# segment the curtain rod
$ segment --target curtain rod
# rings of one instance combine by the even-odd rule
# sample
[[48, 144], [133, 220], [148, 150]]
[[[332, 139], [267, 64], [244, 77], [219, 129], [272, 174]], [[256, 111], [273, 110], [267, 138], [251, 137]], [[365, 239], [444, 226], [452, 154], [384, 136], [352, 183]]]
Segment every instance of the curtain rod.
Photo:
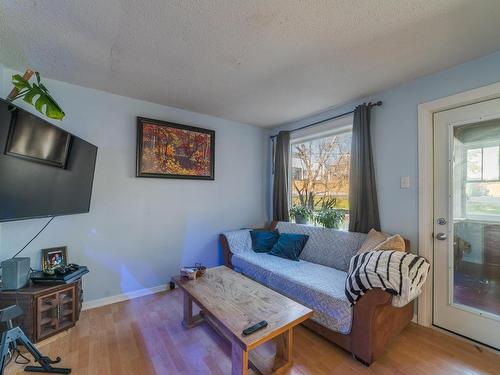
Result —
[[[294, 129], [291, 130], [291, 132], [294, 132], [308, 128], [313, 126], [345, 116], [354, 113], [354, 110], [347, 112], [322, 120], [313, 123]], [[370, 102], [366, 105], [369, 107], [381, 106], [383, 104], [382, 101], [378, 101], [374, 103]], [[277, 137], [277, 135], [273, 135], [269, 138], [273, 139]]]

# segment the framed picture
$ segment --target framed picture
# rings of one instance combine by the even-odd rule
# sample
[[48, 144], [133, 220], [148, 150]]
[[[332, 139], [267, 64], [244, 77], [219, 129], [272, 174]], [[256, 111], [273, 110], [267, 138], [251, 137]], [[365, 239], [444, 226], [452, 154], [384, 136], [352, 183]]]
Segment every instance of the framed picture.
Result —
[[191, 126], [138, 117], [137, 122], [137, 148], [136, 177], [153, 177], [187, 179], [214, 180], [214, 163], [215, 131]]
[[44, 272], [62, 266], [66, 266], [68, 263], [67, 252], [67, 248], [65, 245], [60, 247], [56, 247], [52, 248], [42, 249], [42, 269]]

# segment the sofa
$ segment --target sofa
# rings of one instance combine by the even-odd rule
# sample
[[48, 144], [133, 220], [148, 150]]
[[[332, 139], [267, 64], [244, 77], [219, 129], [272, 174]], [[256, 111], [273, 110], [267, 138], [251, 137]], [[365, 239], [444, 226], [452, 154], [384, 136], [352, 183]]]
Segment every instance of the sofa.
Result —
[[[413, 301], [402, 308], [391, 306], [392, 295], [380, 289], [371, 289], [352, 307], [345, 294], [345, 283], [351, 257], [356, 253], [366, 239], [367, 234], [349, 232], [285, 222], [273, 222], [268, 229], [275, 229], [282, 233], [307, 234], [309, 238], [300, 256], [300, 261], [288, 260], [265, 253], [257, 253], [252, 250], [252, 242], [249, 229], [227, 232], [220, 235], [225, 265], [290, 298], [314, 310], [314, 316], [303, 325], [352, 353], [354, 357], [365, 365], [369, 365], [383, 354], [392, 339], [408, 325], [413, 316]], [[406, 251], [409, 251], [409, 242], [405, 240]]]

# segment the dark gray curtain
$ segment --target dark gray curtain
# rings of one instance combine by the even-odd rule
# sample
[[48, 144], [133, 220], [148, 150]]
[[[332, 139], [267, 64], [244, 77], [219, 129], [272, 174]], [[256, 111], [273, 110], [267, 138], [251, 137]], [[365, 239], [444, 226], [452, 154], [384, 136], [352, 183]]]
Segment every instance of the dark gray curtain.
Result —
[[289, 165], [290, 131], [280, 131], [275, 141], [274, 150], [274, 158], [273, 169], [274, 173], [273, 188], [273, 220], [282, 221], [289, 221], [288, 202], [288, 184], [289, 180], [288, 175]]
[[349, 231], [366, 233], [371, 229], [380, 230], [380, 226], [379, 213], [371, 144], [370, 129], [370, 107], [365, 104], [355, 107], [354, 116], [351, 151], [350, 181], [349, 198]]

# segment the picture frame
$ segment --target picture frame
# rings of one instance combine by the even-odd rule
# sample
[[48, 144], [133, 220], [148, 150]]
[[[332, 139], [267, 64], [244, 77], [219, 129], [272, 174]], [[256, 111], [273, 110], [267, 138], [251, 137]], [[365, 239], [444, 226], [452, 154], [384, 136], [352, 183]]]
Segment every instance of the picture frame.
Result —
[[215, 180], [215, 131], [207, 129], [146, 118], [138, 117], [137, 122], [136, 173], [136, 177], [148, 177], [201, 180]]
[[41, 257], [42, 271], [46, 272], [62, 266], [67, 266], [68, 264], [67, 248], [68, 247], [64, 246], [42, 249]]

